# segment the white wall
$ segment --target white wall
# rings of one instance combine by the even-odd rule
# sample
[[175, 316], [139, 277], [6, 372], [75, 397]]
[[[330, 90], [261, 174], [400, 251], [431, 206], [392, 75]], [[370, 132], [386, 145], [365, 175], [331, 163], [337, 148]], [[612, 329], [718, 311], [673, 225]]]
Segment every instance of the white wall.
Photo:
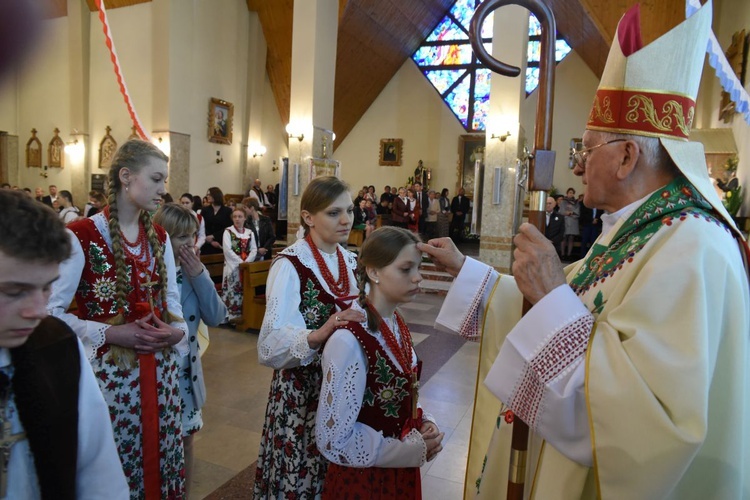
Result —
[[[342, 162], [342, 177], [356, 191], [364, 185], [375, 185], [379, 194], [385, 185], [402, 186], [406, 184], [408, 177], [413, 176], [419, 160], [423, 161], [425, 167], [433, 169], [431, 187], [438, 189], [445, 187], [454, 192], [458, 160], [458, 136], [466, 133], [461, 125], [411, 59], [407, 60], [334, 153], [333, 157]], [[403, 138], [402, 166], [378, 166], [380, 140], [385, 138]], [[290, 149], [293, 154], [293, 145]]]
[[[404, 185], [415, 169], [420, 158], [433, 172], [432, 187], [437, 190], [447, 187], [453, 193], [457, 180], [458, 150], [458, 137], [466, 132], [441, 98], [411, 60], [407, 60], [335, 152], [334, 157], [342, 162], [342, 177], [356, 190], [363, 185], [374, 184], [380, 194], [384, 185]], [[557, 66], [553, 134], [553, 147], [557, 152], [554, 185], [561, 190], [573, 185], [580, 193], [582, 186], [579, 179], [568, 169], [568, 152], [570, 139], [583, 133], [597, 86], [599, 81], [577, 54], [572, 53]], [[380, 138], [402, 138], [404, 142], [402, 167], [378, 167]], [[536, 91], [522, 104], [521, 123], [526, 130], [527, 140], [532, 147], [537, 95]]]

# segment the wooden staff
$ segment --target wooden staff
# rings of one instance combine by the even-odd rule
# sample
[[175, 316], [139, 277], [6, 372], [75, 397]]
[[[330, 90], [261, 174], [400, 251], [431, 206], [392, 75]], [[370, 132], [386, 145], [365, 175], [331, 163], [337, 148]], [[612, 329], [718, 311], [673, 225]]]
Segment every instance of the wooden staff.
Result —
[[[486, 50], [481, 37], [482, 25], [487, 16], [498, 8], [508, 5], [518, 5], [524, 7], [534, 14], [541, 24], [541, 44], [539, 96], [536, 114], [536, 122], [532, 155], [529, 161], [529, 189], [530, 197], [529, 222], [544, 233], [546, 220], [545, 211], [546, 193], [552, 186], [555, 157], [555, 153], [551, 149], [551, 143], [554, 97], [554, 76], [555, 62], [556, 25], [552, 10], [541, 0], [485, 0], [477, 9], [471, 21], [469, 34], [472, 47], [477, 58], [491, 70], [505, 76], [516, 77], [521, 73], [520, 68], [502, 63], [490, 55]], [[523, 498], [529, 430], [528, 425], [519, 419], [516, 414], [513, 425], [507, 500], [519, 500]], [[532, 305], [524, 299], [522, 314], [526, 314]]]

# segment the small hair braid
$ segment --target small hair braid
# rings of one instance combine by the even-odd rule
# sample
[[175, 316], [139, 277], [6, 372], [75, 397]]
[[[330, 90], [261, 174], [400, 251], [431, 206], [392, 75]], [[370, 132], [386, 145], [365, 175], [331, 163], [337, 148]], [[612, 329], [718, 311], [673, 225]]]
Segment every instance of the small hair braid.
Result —
[[145, 211], [141, 211], [140, 220], [144, 225], [149, 243], [152, 249], [155, 261], [155, 265], [160, 284], [160, 295], [162, 315], [162, 321], [169, 323], [177, 319], [168, 309], [167, 300], [168, 286], [168, 279], [164, 257], [164, 253], [163, 246], [160, 242], [154, 228], [151, 215]]
[[379, 319], [376, 314], [373, 313], [370, 307], [368, 307], [368, 301], [365, 289], [366, 289], [366, 284], [369, 282], [369, 278], [366, 272], [366, 266], [359, 264], [357, 271], [357, 279], [359, 291], [359, 297], [358, 299], [361, 306], [365, 311], [367, 317], [368, 329], [374, 332], [379, 330]]

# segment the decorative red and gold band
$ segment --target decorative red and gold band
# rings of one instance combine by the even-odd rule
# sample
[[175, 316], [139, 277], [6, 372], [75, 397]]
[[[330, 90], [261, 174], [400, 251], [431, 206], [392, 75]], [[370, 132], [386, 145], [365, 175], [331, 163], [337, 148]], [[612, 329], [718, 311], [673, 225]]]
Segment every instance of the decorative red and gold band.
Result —
[[590, 129], [659, 137], [663, 136], [687, 140], [694, 117], [695, 103], [693, 99], [683, 95], [624, 89], [599, 89], [596, 94], [587, 125]]

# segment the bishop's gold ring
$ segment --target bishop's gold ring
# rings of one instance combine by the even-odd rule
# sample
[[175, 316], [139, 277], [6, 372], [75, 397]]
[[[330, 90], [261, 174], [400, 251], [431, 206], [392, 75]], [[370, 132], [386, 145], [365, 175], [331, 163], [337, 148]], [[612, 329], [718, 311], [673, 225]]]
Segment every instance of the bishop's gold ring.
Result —
[[341, 321], [341, 317], [337, 315], [336, 318], [335, 316], [336, 321]]

